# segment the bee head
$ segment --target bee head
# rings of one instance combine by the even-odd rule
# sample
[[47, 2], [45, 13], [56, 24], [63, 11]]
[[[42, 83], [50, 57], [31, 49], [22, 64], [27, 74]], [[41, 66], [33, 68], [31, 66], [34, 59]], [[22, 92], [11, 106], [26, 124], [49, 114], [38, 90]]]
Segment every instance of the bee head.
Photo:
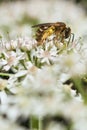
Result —
[[69, 28], [68, 26], [65, 30], [65, 38], [68, 38], [70, 36], [71, 32], [70, 26]]

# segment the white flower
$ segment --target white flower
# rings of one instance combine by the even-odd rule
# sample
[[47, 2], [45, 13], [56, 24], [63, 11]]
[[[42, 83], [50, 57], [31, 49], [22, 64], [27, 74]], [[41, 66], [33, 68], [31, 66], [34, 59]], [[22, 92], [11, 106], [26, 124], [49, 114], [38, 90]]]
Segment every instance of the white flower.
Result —
[[3, 130], [27, 130], [25, 129], [20, 126], [19, 126], [15, 123], [10, 122], [10, 121], [3, 118], [0, 118], [0, 129]]
[[[0, 104], [1, 102], [0, 106], [2, 103], [2, 105], [7, 103], [7, 93], [6, 95], [5, 91], [1, 91], [0, 94]], [[1, 110], [1, 109], [0, 108], [0, 110]]]
[[50, 123], [46, 124], [48, 125], [44, 127], [46, 127], [46, 130], [66, 130], [66, 128], [61, 124], [55, 121], [50, 121]]
[[[72, 76], [85, 74], [86, 70], [86, 66], [85, 63], [82, 58], [80, 54], [76, 53], [71, 53], [73, 54], [66, 55], [63, 57], [61, 58], [63, 58], [61, 62], [62, 64], [63, 65], [64, 65], [64, 69], [65, 67], [68, 73], [69, 71], [69, 74]], [[62, 67], [63, 67], [63, 66], [62, 66]]]
[[19, 53], [19, 54], [13, 51], [10, 52], [6, 53], [5, 54], [5, 58], [4, 63], [5, 63], [3, 67], [3, 71], [4, 70], [8, 71], [12, 66], [17, 66], [17, 64], [18, 64], [20, 60], [24, 59], [24, 53]]
[[7, 80], [1, 79], [0, 80], [0, 91], [4, 90], [5, 88], [6, 86], [7, 88]]
[[37, 43], [36, 43], [35, 39], [32, 39], [28, 37], [23, 37], [25, 38], [18, 38], [18, 44], [19, 48], [25, 50], [26, 51], [30, 50], [34, 47], [35, 47]]
[[41, 63], [45, 63], [50, 64], [50, 60], [52, 62], [56, 61], [57, 55], [57, 49], [54, 45], [50, 45], [50, 43], [45, 43], [45, 49], [41, 48], [38, 47], [36, 52], [35, 55], [36, 56], [38, 56], [36, 57], [41, 59]]

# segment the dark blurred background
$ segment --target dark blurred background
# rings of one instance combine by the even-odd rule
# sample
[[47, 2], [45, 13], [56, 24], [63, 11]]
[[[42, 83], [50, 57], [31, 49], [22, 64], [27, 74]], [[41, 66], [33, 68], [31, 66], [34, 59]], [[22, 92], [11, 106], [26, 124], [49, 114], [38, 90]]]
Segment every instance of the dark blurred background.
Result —
[[0, 0], [0, 36], [3, 37], [8, 38], [9, 40], [9, 36], [11, 39], [18, 37], [19, 36], [27, 36], [31, 37], [34, 30], [32, 30], [31, 26], [36, 24], [49, 22], [53, 22], [60, 21], [64, 22], [69, 26], [71, 27], [73, 33], [74, 31], [76, 38], [81, 36], [86, 38], [87, 36], [87, 0]]
[[85, 10], [87, 14], [87, 0], [70, 0], [73, 1], [77, 4], [81, 4]]
[[[81, 4], [79, 5], [83, 6], [83, 7], [85, 10], [87, 14], [87, 0], [64, 0], [67, 1], [72, 1], [77, 4]], [[20, 1], [30, 1], [28, 0], [0, 0], [0, 2], [7, 2]], [[54, 1], [56, 0], [52, 0]]]

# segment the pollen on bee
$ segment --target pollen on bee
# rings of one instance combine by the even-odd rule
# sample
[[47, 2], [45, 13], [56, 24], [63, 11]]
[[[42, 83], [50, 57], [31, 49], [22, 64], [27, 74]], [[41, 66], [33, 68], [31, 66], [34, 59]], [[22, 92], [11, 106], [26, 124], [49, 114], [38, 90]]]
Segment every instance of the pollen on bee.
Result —
[[51, 33], [54, 31], [51, 29], [48, 31]]

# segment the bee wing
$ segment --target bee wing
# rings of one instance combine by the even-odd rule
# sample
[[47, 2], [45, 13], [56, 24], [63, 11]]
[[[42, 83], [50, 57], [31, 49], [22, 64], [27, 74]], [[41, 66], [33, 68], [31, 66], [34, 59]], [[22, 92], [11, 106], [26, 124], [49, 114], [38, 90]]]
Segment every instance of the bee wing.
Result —
[[62, 26], [66, 26], [66, 24], [62, 22], [57, 22], [56, 21], [55, 26], [60, 26], [58, 27]]
[[44, 24], [39, 24], [32, 26], [32, 28], [39, 27], [49, 27], [55, 24], [53, 23], [42, 23]]
[[48, 23], [38, 24], [31, 27], [33, 28], [37, 28], [38, 27], [43, 30], [45, 30], [52, 26], [58, 27], [57, 28], [57, 29], [62, 27], [63, 28], [67, 27], [66, 26], [66, 24], [62, 22], [57, 22], [55, 23]]

